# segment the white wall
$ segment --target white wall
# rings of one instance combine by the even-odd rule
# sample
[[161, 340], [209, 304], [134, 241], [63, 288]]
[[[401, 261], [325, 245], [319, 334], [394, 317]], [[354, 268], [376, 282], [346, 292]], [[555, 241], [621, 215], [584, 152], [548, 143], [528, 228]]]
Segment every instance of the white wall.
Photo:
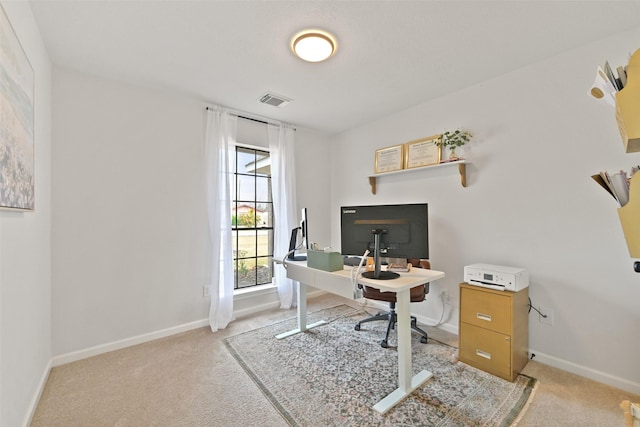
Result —
[[37, 402], [38, 393], [47, 377], [51, 355], [50, 314], [51, 276], [51, 162], [51, 65], [29, 6], [27, 2], [1, 2], [34, 70], [35, 158], [35, 212], [0, 211], [0, 426], [16, 426], [28, 424], [29, 415]]
[[334, 219], [330, 206], [331, 184], [332, 171], [330, 167], [331, 163], [331, 148], [326, 136], [318, 133], [298, 128], [296, 134], [296, 148], [295, 155], [297, 184], [296, 182], [297, 203], [299, 207], [306, 207], [308, 212], [309, 234], [310, 241], [317, 243], [321, 248], [331, 245], [331, 226]]
[[204, 110], [201, 103], [122, 85], [72, 72], [54, 69], [53, 106], [53, 178], [54, 182], [53, 241], [53, 354], [58, 355], [207, 318], [207, 302], [203, 299], [205, 207], [203, 195], [203, 126]]
[[[430, 300], [413, 309], [424, 318], [434, 320], [440, 316], [439, 289], [448, 289], [454, 309], [444, 328], [457, 331], [458, 284], [463, 279], [463, 265], [479, 262], [528, 268], [531, 275], [530, 296], [535, 307], [544, 306], [554, 311], [554, 325], [541, 325], [536, 314], [530, 314], [530, 348], [539, 360], [640, 394], [640, 342], [636, 339], [640, 320], [640, 275], [634, 273], [617, 215], [615, 201], [589, 177], [601, 170], [627, 169], [640, 163], [640, 153], [624, 154], [612, 109], [603, 106], [587, 95], [597, 66], [606, 60], [621, 66], [638, 47], [640, 29], [603, 40], [382, 119], [333, 138], [332, 212], [335, 220], [332, 227], [333, 245], [339, 245], [338, 208], [345, 204], [428, 202], [430, 211], [430, 245], [432, 268], [446, 272], [446, 278], [433, 284]], [[468, 188], [462, 188], [456, 168], [440, 168], [379, 178], [377, 195], [372, 195], [366, 177], [372, 173], [374, 150], [460, 127], [474, 132], [474, 140], [460, 153], [468, 159]]]
[[[91, 354], [93, 348], [98, 352], [143, 340], [155, 334], [201, 324], [208, 317], [209, 299], [203, 299], [205, 239], [207, 233], [204, 188], [203, 142], [205, 103], [171, 94], [127, 85], [56, 67], [54, 71], [53, 106], [54, 140], [53, 291], [53, 353], [56, 357], [55, 364]], [[328, 170], [330, 151], [322, 136], [300, 129], [296, 135], [299, 170], [312, 172]], [[305, 193], [310, 189], [303, 174], [298, 187], [300, 205], [316, 209], [329, 206], [329, 184], [312, 195]], [[239, 299], [235, 307], [245, 314], [251, 310], [250, 305], [277, 306], [276, 294], [262, 294], [258, 302]], [[329, 235], [329, 222], [312, 224], [314, 232]], [[246, 121], [239, 120], [239, 139], [256, 131], [247, 127]]]

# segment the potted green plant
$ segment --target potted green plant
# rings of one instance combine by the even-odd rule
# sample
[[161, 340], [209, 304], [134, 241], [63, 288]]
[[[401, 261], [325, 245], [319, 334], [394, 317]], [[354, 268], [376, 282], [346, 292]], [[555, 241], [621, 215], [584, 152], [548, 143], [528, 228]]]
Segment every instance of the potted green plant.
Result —
[[436, 143], [437, 146], [442, 147], [448, 147], [450, 151], [449, 160], [457, 160], [458, 158], [455, 150], [469, 142], [473, 135], [467, 131], [462, 131], [458, 129], [454, 131], [446, 131], [442, 134], [440, 139]]

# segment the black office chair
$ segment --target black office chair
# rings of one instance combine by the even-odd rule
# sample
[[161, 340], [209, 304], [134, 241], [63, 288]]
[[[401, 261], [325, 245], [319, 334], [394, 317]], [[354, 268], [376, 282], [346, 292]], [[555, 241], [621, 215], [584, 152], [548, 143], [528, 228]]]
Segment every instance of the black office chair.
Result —
[[[369, 299], [388, 302], [390, 307], [389, 312], [381, 312], [374, 316], [362, 320], [355, 325], [355, 330], [360, 331], [363, 323], [381, 320], [386, 320], [388, 323], [385, 337], [380, 343], [383, 348], [388, 348], [388, 342], [390, 331], [395, 328], [397, 321], [397, 315], [395, 309], [397, 300], [395, 292], [385, 292], [360, 284], [357, 285], [363, 290], [363, 297]], [[410, 302], [420, 302], [424, 301], [429, 291], [429, 282], [410, 289]], [[417, 320], [415, 316], [411, 316], [411, 326], [412, 330], [420, 334], [420, 339], [421, 343], [427, 343], [429, 334], [417, 326]], [[416, 259], [408, 259], [408, 262], [415, 268], [425, 268], [430, 269], [430, 265], [429, 261]]]

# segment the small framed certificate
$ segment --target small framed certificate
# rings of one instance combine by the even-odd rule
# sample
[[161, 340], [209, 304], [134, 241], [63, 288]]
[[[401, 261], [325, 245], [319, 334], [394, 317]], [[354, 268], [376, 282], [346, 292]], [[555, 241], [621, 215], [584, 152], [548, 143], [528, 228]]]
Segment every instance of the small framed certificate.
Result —
[[402, 170], [404, 166], [404, 144], [393, 146], [376, 150], [375, 155], [375, 161], [374, 172], [377, 173], [391, 172], [393, 171]]
[[439, 164], [441, 160], [441, 147], [438, 143], [441, 135], [435, 135], [430, 137], [411, 141], [405, 144], [405, 154], [406, 158], [405, 165], [406, 169], [421, 167], [430, 165]]

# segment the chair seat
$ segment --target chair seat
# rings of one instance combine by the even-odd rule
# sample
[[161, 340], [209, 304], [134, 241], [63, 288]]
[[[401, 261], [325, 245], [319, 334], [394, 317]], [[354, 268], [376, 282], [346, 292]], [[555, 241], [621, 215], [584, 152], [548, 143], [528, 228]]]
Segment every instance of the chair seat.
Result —
[[[363, 292], [363, 297], [369, 299], [387, 302], [397, 302], [397, 297], [395, 292], [389, 292], [381, 291], [378, 289], [366, 286], [362, 286]], [[419, 302], [424, 301], [429, 291], [429, 283], [425, 283], [427, 284], [417, 286], [410, 289], [410, 302]]]

